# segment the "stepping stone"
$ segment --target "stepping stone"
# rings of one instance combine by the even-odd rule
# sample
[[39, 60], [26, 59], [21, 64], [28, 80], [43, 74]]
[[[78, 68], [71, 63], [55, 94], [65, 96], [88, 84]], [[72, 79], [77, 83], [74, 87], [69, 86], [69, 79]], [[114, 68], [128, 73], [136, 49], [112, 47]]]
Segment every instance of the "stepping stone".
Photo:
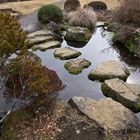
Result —
[[40, 44], [45, 42], [50, 41], [54, 39], [53, 37], [49, 35], [50, 36], [39, 36], [32, 38], [28, 39], [29, 45], [30, 46], [37, 45], [35, 44]]
[[35, 32], [34, 32], [28, 35], [27, 38], [28, 36], [28, 41], [29, 47], [33, 46], [34, 45], [43, 43], [49, 41], [54, 40], [54, 39], [50, 32], [46, 30], [40, 30]]
[[[140, 124], [139, 120], [135, 114], [130, 110], [125, 107], [121, 104], [117, 102], [110, 98], [102, 99], [98, 101], [96, 101], [90, 98], [86, 97], [74, 97], [67, 101], [73, 108], [75, 108], [83, 114], [89, 118], [98, 125], [100, 126], [100, 130], [105, 130], [105, 132], [109, 132], [110, 129], [111, 131], [112, 132], [116, 132], [116, 130], [118, 130], [120, 135], [122, 134], [123, 136], [124, 131], [120, 131], [122, 130], [131, 129], [136, 128], [134, 129], [138, 129], [140, 128]], [[119, 133], [115, 133], [117, 134]]]
[[80, 59], [72, 60], [68, 60], [70, 61], [66, 62], [64, 66], [66, 70], [68, 70], [69, 73], [77, 75], [78, 74], [82, 72], [84, 70], [82, 69], [88, 68], [91, 64], [91, 62], [85, 59], [81, 58]]
[[38, 30], [40, 31], [36, 31], [27, 35], [28, 38], [33, 38], [37, 36], [46, 36], [51, 35], [51, 32], [48, 30]]
[[69, 47], [64, 47], [66, 48], [60, 48], [55, 50], [54, 55], [56, 57], [62, 60], [66, 60], [76, 58], [82, 54], [80, 52]]
[[102, 63], [98, 66], [97, 67], [94, 71], [93, 69], [88, 76], [90, 80], [98, 80], [103, 81], [109, 79], [118, 78], [124, 80], [122, 81], [126, 81], [126, 80], [130, 74], [129, 70], [125, 67], [125, 65], [117, 61], [113, 60], [110, 60]]
[[49, 49], [52, 49], [61, 47], [61, 42], [57, 41], [49, 41], [41, 44], [35, 45], [31, 48], [35, 51], [39, 49], [41, 51], [45, 51]]
[[102, 91], [106, 97], [107, 96], [108, 96], [124, 105], [125, 106], [135, 112], [140, 112], [140, 85], [136, 85], [130, 84], [127, 83], [122, 81], [122, 80], [115, 78], [116, 79], [107, 80], [102, 84], [101, 89], [102, 87]]

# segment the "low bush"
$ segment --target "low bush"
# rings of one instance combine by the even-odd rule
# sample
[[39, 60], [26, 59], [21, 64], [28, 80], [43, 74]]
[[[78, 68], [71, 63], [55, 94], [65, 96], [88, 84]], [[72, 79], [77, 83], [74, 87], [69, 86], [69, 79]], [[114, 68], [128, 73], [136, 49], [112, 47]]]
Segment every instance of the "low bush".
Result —
[[93, 8], [93, 10], [106, 10], [107, 8], [107, 7], [106, 3], [105, 3], [101, 1], [94, 1], [89, 3], [85, 6], [87, 6]]
[[115, 35], [113, 39], [114, 42], [119, 42], [124, 43], [128, 40], [134, 39], [136, 29], [133, 27], [127, 26], [123, 26], [117, 29], [116, 27], [117, 30]]
[[18, 50], [22, 50], [27, 48], [26, 35], [26, 34], [22, 29], [14, 16], [12, 16], [8, 13], [4, 12], [0, 12], [0, 58], [5, 57], [7, 57], [13, 53], [14, 53]]
[[10, 60], [8, 64], [6, 66], [4, 75], [9, 78], [7, 78], [6, 85], [8, 89], [13, 91], [12, 94], [18, 98], [22, 97], [29, 97], [29, 96], [37, 93], [38, 94], [48, 94], [60, 90], [62, 86], [62, 82], [54, 71], [50, 70], [45, 67], [41, 65], [41, 61], [39, 57], [34, 54], [30, 52], [23, 52], [25, 53], [19, 55], [15, 58]]
[[78, 8], [81, 7], [80, 1], [78, 0], [66, 0], [65, 4], [64, 5], [64, 11], [68, 12], [73, 11], [74, 11]]
[[69, 24], [73, 26], [79, 26], [83, 27], [94, 28], [96, 23], [96, 15], [94, 11], [92, 9], [88, 8], [79, 8], [75, 11], [69, 12], [66, 17], [66, 20], [67, 18]]
[[6, 83], [6, 86], [11, 90], [13, 90], [14, 96], [18, 97], [22, 96], [29, 95], [32, 93], [40, 93], [38, 92], [45, 93], [49, 93], [50, 87], [48, 86], [49, 80], [48, 76], [45, 71], [45, 69], [41, 66], [41, 62], [39, 58], [37, 56], [29, 54], [23, 54], [16, 57], [16, 58], [10, 61], [7, 65], [5, 69], [5, 76], [9, 75], [8, 76], [8, 79]]
[[61, 22], [63, 18], [63, 13], [61, 9], [57, 6], [55, 5], [53, 5], [49, 4], [51, 5], [46, 5], [41, 7], [38, 13], [38, 20], [43, 24], [48, 23], [52, 21], [56, 22], [57, 23]]
[[120, 6], [117, 8], [116, 9], [114, 12], [113, 20], [117, 22], [120, 22], [122, 24], [134, 24], [138, 26], [140, 26], [140, 0], [120, 0]]

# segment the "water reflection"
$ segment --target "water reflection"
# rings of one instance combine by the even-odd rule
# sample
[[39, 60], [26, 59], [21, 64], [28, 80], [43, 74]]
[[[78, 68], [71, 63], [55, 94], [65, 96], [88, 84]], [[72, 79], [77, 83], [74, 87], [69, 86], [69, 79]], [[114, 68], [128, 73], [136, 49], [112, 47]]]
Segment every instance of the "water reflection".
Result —
[[126, 62], [124, 63], [127, 64], [130, 68], [131, 66], [131, 70], [134, 72], [140, 72], [140, 59], [134, 56], [134, 54], [129, 52], [123, 45], [119, 44], [115, 45], [113, 47], [117, 52], [118, 54], [119, 52], [120, 57], [120, 61]]

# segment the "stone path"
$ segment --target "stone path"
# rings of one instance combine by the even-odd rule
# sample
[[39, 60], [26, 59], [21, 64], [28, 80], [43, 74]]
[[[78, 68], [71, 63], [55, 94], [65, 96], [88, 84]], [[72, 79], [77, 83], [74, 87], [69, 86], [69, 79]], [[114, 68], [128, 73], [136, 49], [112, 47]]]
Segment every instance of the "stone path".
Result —
[[[125, 130], [136, 129], [140, 129], [140, 123], [138, 117], [132, 112], [140, 112], [140, 85], [132, 85], [125, 82], [130, 74], [130, 72], [125, 65], [117, 61], [110, 60], [105, 62], [104, 62], [97, 66], [96, 69], [92, 70], [88, 76], [92, 80], [98, 80], [103, 81], [101, 88], [104, 95], [111, 97], [111, 98], [102, 99], [98, 101], [85, 97], [74, 97], [68, 100], [68, 104], [75, 109], [94, 122], [94, 126], [98, 127], [103, 134], [111, 135], [120, 136], [124, 135]], [[71, 74], [75, 74], [76, 75], [82, 73], [83, 69], [88, 68], [91, 64], [91, 62], [83, 58], [78, 58], [81, 54], [81, 52], [74, 49], [70, 47], [66, 47], [62, 48], [59, 48], [54, 51], [54, 56], [61, 60], [67, 60], [64, 65], [65, 69]], [[51, 48], [61, 47], [61, 42], [54, 40], [54, 39], [50, 32], [46, 31], [41, 31], [41, 30], [28, 35], [28, 39], [33, 46], [32, 48], [36, 50], [37, 49], [44, 51]], [[64, 129], [62, 125], [60, 125], [65, 133], [61, 133], [60, 137], [68, 138], [68, 131], [71, 131], [71, 133], [75, 133], [76, 131], [74, 127], [74, 132], [69, 128], [71, 127], [66, 125]], [[82, 134], [79, 135], [81, 139], [81, 135], [85, 132], [80, 129]], [[64, 120], [68, 123], [69, 120]], [[87, 125], [89, 123], [83, 122]], [[92, 132], [90, 128], [90, 133], [91, 131], [93, 135], [93, 130]], [[113, 79], [117, 77], [119, 79]], [[76, 134], [71, 135], [75, 136]], [[80, 124], [81, 126], [81, 121]]]
[[27, 39], [29, 43], [29, 47], [33, 47], [31, 48], [35, 51], [36, 50], [46, 51], [44, 50], [52, 49], [56, 48], [61, 47], [61, 42], [58, 41], [54, 39], [54, 38], [51, 32], [47, 30], [38, 30], [40, 31], [36, 31], [27, 35], [28, 39]]

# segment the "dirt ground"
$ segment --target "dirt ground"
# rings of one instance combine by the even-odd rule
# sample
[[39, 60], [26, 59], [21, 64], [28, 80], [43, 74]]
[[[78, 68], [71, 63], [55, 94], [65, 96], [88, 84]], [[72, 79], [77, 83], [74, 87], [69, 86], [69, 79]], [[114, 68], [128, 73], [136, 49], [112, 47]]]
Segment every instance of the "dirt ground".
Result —
[[[43, 5], [52, 3], [55, 4], [59, 5], [62, 9], [63, 7], [63, 3], [64, 5], [65, 0], [30, 0], [32, 1], [16, 2], [12, 2], [0, 4], [0, 9], [9, 8], [13, 8], [13, 9], [18, 11], [22, 13], [23, 14], [27, 14], [32, 12], [36, 10], [42, 6]], [[113, 9], [117, 6], [118, 6], [119, 3], [118, 0], [100, 0], [106, 2], [108, 7], [108, 9]], [[91, 1], [95, 1], [93, 0], [80, 0], [82, 7], [85, 4], [90, 2]]]

